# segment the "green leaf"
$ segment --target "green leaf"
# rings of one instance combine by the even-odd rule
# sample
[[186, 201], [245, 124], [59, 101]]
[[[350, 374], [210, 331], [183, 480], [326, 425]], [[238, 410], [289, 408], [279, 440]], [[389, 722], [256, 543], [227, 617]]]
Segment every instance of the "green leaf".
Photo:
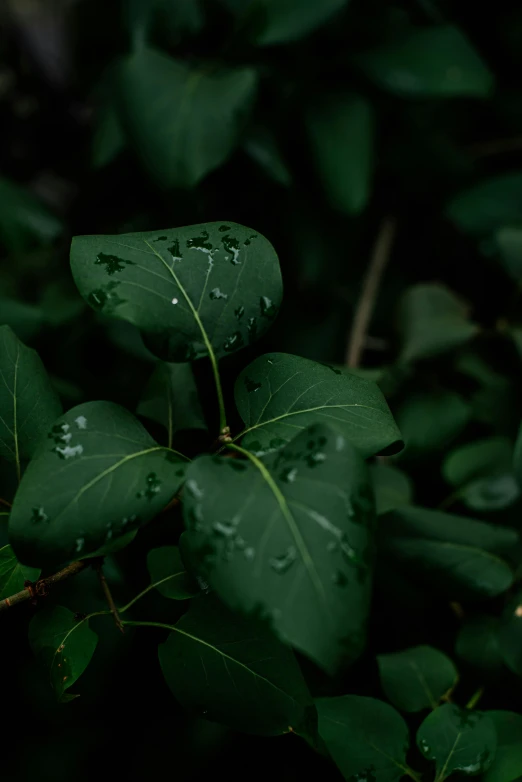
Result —
[[257, 78], [254, 70], [246, 68], [222, 70], [202, 66], [198, 68], [170, 57], [153, 49], [143, 47], [120, 63], [116, 76], [115, 87], [122, 124], [150, 176], [162, 187], [192, 188], [209, 173], [224, 163], [233, 151], [255, 95]]
[[27, 189], [22, 187], [8, 179], [0, 177], [0, 242], [12, 253], [22, 253], [30, 248], [33, 244], [47, 245], [53, 242], [63, 231], [62, 222], [55, 216]]
[[147, 345], [156, 355], [168, 361], [183, 362], [197, 359], [213, 351], [216, 356], [224, 356], [246, 346], [269, 328], [279, 308], [282, 297], [281, 275], [277, 256], [272, 246], [263, 236], [235, 223], [208, 223], [184, 228], [109, 236], [80, 236], [73, 239], [71, 250], [71, 263], [74, 279], [82, 295], [92, 307], [138, 326], [147, 336]]
[[370, 468], [370, 472], [372, 480], [376, 503], [376, 509], [377, 515], [381, 515], [397, 508], [403, 505], [411, 504], [412, 500], [413, 492], [412, 484], [408, 475], [397, 468], [382, 464], [373, 464]]
[[504, 226], [497, 231], [495, 235], [495, 243], [500, 256], [501, 261], [507, 273], [518, 283], [522, 283], [522, 228], [519, 226]]
[[363, 647], [371, 584], [373, 557], [371, 534], [374, 507], [368, 473], [364, 462], [345, 438], [322, 425], [316, 425], [299, 434], [284, 449], [261, 460], [249, 453], [248, 460], [204, 456], [193, 462], [188, 470], [183, 506], [188, 546], [199, 563], [202, 575], [230, 608], [247, 613], [260, 612], [270, 620], [276, 634], [306, 654], [327, 671], [333, 671], [359, 655]]
[[447, 215], [462, 231], [479, 237], [488, 235], [511, 223], [515, 224], [522, 220], [522, 211], [520, 205], [522, 194], [522, 172], [515, 172], [491, 178], [459, 193], [448, 203], [446, 211]]
[[497, 617], [482, 615], [466, 621], [458, 634], [456, 642], [455, 653], [473, 669], [483, 676], [494, 676], [499, 673], [502, 668], [503, 663], [499, 645], [499, 634], [500, 622]]
[[293, 653], [272, 635], [259, 621], [234, 615], [222, 606], [215, 597], [209, 596], [193, 601], [188, 611], [173, 628], [166, 642], [159, 646], [160, 664], [169, 688], [183, 706], [210, 720], [222, 723], [235, 730], [252, 734], [275, 735], [288, 732], [290, 727], [297, 731], [313, 706], [305, 683]]
[[374, 383], [352, 375], [345, 374], [335, 368], [296, 356], [280, 353], [273, 353], [259, 357], [244, 369], [236, 381], [235, 390], [236, 405], [246, 426], [242, 434], [244, 447], [259, 455], [276, 449], [288, 442], [298, 431], [318, 421], [331, 424], [366, 457], [379, 452], [394, 453], [402, 447], [401, 436], [382, 394]]
[[522, 678], [522, 594], [519, 593], [508, 605], [501, 621], [498, 635], [500, 652], [503, 660], [510, 670]]
[[469, 508], [481, 511], [489, 511], [506, 508], [517, 499], [520, 493], [519, 489], [511, 470], [512, 446], [509, 440], [503, 437], [494, 437], [472, 442], [451, 451], [443, 463], [442, 471], [446, 481], [458, 488], [458, 496]]
[[354, 695], [348, 695], [339, 697], [317, 699], [316, 704], [319, 716], [319, 731], [334, 761], [346, 780], [372, 780], [372, 782], [395, 782], [407, 773], [406, 754], [409, 744], [408, 727], [400, 715], [389, 705], [376, 699]]
[[435, 782], [441, 782], [453, 773], [457, 771], [466, 775], [475, 775], [483, 773], [491, 766], [495, 753], [497, 741], [493, 721], [485, 714], [462, 709], [453, 704], [445, 704], [434, 711], [423, 721], [417, 733], [417, 744], [421, 752], [427, 759], [435, 761], [437, 774]]
[[0, 456], [15, 463], [19, 480], [21, 473], [21, 461], [30, 459], [38, 443], [45, 434], [50, 424], [61, 414], [62, 406], [52, 387], [43, 365], [37, 353], [20, 342], [8, 326], [1, 326], [0, 331], [0, 430]]
[[445, 654], [430, 646], [422, 645], [399, 652], [377, 656], [382, 687], [387, 697], [395, 707], [408, 712], [415, 712], [430, 708], [436, 708], [443, 696], [454, 688], [458, 680], [458, 673], [453, 663]]
[[279, 184], [288, 187], [292, 185], [292, 176], [282, 156], [276, 139], [269, 127], [257, 126], [251, 130], [244, 143], [243, 147], [247, 153], [265, 172], [269, 177]]
[[74, 684], [85, 670], [91, 660], [97, 645], [98, 637], [89, 627], [88, 619], [76, 620], [73, 612], [62, 606], [44, 608], [29, 623], [29, 642], [34, 654], [48, 671], [51, 685], [56, 692], [58, 699], [64, 701], [77, 697], [65, 693]]
[[273, 45], [293, 41], [307, 36], [341, 10], [348, 4], [348, 0], [323, 0], [319, 3], [315, 0], [257, 0], [222, 0], [223, 4], [235, 12], [239, 13], [244, 20], [249, 22], [251, 37], [258, 45]]
[[406, 363], [443, 354], [455, 349], [471, 339], [478, 332], [478, 327], [469, 321], [467, 307], [450, 291], [439, 284], [421, 284], [410, 287], [402, 296], [399, 306], [399, 326], [401, 338], [400, 361]]
[[[4, 599], [23, 589], [25, 581], [36, 581], [40, 575], [40, 569], [30, 568], [19, 563], [11, 547], [7, 545], [0, 549], [0, 599]], [[2, 520], [2, 514], [0, 511], [0, 523]]]
[[420, 455], [432, 456], [433, 452], [444, 448], [462, 432], [470, 418], [470, 407], [461, 396], [453, 391], [437, 390], [428, 392], [420, 392], [411, 394], [397, 410], [397, 422], [404, 439], [406, 446], [403, 456], [409, 458], [416, 458]]
[[511, 557], [518, 555], [520, 544], [518, 533], [511, 529], [441, 512], [412, 506], [400, 508], [382, 519], [381, 528], [382, 541], [387, 550], [404, 565], [409, 565], [413, 574], [433, 589], [441, 590], [453, 599], [474, 596], [494, 596], [507, 590], [513, 582], [514, 575], [508, 562]]
[[517, 439], [515, 445], [513, 457], [513, 466], [515, 474], [519, 484], [522, 486], [522, 424], [521, 424], [518, 432]]
[[108, 98], [99, 109], [96, 118], [95, 130], [93, 135], [91, 152], [92, 164], [94, 168], [101, 168], [113, 161], [124, 148], [126, 144], [126, 140], [118, 115], [116, 107]]
[[312, 154], [327, 197], [332, 206], [347, 214], [359, 214], [366, 206], [370, 197], [374, 162], [374, 115], [372, 106], [366, 99], [358, 95], [343, 95], [323, 97], [320, 102], [308, 111], [306, 121]]
[[356, 62], [378, 85], [395, 94], [407, 97], [432, 98], [440, 97], [445, 98], [459, 96], [486, 97], [491, 94], [493, 86], [493, 75], [464, 35], [455, 27], [448, 25], [413, 29], [383, 46], [356, 56]]
[[162, 424], [167, 429], [168, 439], [168, 446], [172, 447], [173, 435], [180, 430], [195, 429], [207, 429], [192, 369], [189, 364], [176, 364], [164, 362], [158, 362], [145, 388], [136, 410], [138, 414]]
[[199, 594], [200, 590], [188, 573], [183, 563], [179, 549], [175, 546], [166, 546], [150, 550], [147, 556], [147, 565], [152, 584], [166, 598], [177, 600], [184, 600]]
[[10, 541], [17, 556], [23, 563], [36, 566], [53, 566], [68, 561], [101, 554], [130, 542], [137, 528], [158, 514], [179, 489], [184, 476], [186, 459], [176, 452], [157, 445], [143, 427], [128, 411], [111, 402], [90, 402], [73, 408], [56, 421], [38, 448], [24, 475], [14, 502], [9, 523]]
[[484, 782], [510, 782], [522, 776], [522, 715], [508, 711], [488, 711], [487, 715], [492, 722], [497, 733], [497, 748], [494, 761], [483, 777]]

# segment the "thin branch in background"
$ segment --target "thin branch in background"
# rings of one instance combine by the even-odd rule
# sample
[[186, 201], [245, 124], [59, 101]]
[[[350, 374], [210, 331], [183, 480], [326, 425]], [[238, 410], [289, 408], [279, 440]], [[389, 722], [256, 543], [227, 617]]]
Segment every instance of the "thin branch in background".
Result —
[[124, 629], [117, 606], [116, 605], [106, 578], [103, 572], [103, 558], [96, 561], [95, 568], [109, 608], [117, 628], [124, 634]]
[[0, 497], [0, 505], [2, 505], [10, 509], [12, 508], [12, 504]]
[[26, 588], [6, 599], [0, 601], [0, 613], [16, 605], [30, 600], [34, 600], [47, 595], [50, 587], [84, 570], [88, 566], [88, 561], [82, 560], [70, 564], [66, 567], [54, 574], [46, 578], [40, 579], [33, 584], [28, 585]]
[[355, 315], [346, 354], [346, 363], [348, 367], [354, 368], [359, 366], [366, 340], [368, 329], [382, 277], [389, 258], [396, 232], [396, 220], [392, 217], [387, 217], [383, 221], [379, 230], [372, 257], [370, 261]]

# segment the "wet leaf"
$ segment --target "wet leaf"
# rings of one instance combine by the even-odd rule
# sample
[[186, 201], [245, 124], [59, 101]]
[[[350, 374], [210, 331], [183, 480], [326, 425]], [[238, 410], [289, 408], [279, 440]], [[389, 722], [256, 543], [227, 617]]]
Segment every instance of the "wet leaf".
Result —
[[235, 730], [252, 734], [275, 735], [288, 732], [290, 727], [297, 731], [313, 707], [307, 688], [292, 651], [275, 638], [264, 625], [252, 618], [238, 617], [227, 610], [216, 598], [209, 596], [192, 602], [188, 611], [173, 628], [167, 640], [159, 648], [160, 664], [169, 688], [181, 705], [207, 719], [222, 723]]
[[31, 621], [29, 627], [29, 641], [34, 654], [48, 672], [51, 684], [59, 700], [65, 701], [78, 697], [65, 692], [79, 679], [91, 660], [97, 645], [98, 637], [90, 628], [87, 619], [77, 621], [73, 612], [63, 606], [47, 607], [38, 613]]
[[359, 780], [359, 782], [395, 782], [407, 773], [406, 754], [409, 744], [408, 727], [400, 715], [389, 705], [376, 699], [352, 695], [330, 698], [320, 698], [316, 700], [319, 717], [319, 732], [336, 764], [346, 780]]
[[412, 29], [381, 47], [357, 56], [356, 62], [378, 85], [393, 93], [407, 97], [429, 98], [462, 96], [485, 97], [491, 94], [493, 87], [493, 75], [467, 39], [455, 26], [441, 25]]
[[387, 697], [395, 707], [408, 712], [415, 712], [430, 708], [436, 708], [445, 694], [454, 688], [458, 680], [458, 673], [453, 663], [445, 654], [430, 646], [422, 645], [399, 652], [377, 656], [382, 687]]
[[281, 275], [277, 256], [271, 244], [262, 236], [251, 229], [232, 223], [221, 222], [160, 231], [109, 236], [80, 236], [73, 239], [71, 254], [72, 273], [81, 294], [93, 308], [136, 325], [145, 333], [147, 347], [164, 360], [178, 362], [191, 361], [209, 354], [210, 347], [219, 358], [250, 344], [269, 328], [278, 311], [282, 297]]
[[374, 117], [372, 105], [364, 98], [358, 95], [322, 96], [321, 101], [307, 111], [307, 126], [312, 154], [327, 197], [334, 207], [348, 214], [358, 214], [364, 209], [370, 197], [374, 160]]
[[109, 402], [90, 402], [73, 408], [56, 421], [38, 447], [25, 473], [14, 501], [9, 522], [10, 542], [17, 557], [25, 564], [43, 567], [104, 553], [127, 544], [134, 536], [137, 528], [158, 514], [174, 496], [182, 482], [186, 464], [185, 458], [175, 452], [156, 444], [143, 427], [127, 410]]
[[411, 287], [403, 294], [399, 306], [399, 326], [401, 341], [400, 361], [406, 363], [439, 355], [455, 349], [471, 339], [478, 332], [478, 327], [470, 322], [467, 308], [451, 291], [440, 285], [434, 284], [420, 284]]
[[122, 124], [150, 176], [160, 185], [167, 187], [192, 188], [211, 171], [224, 163], [233, 150], [255, 95], [256, 83], [255, 71], [249, 68], [221, 70], [202, 66], [197, 68], [172, 58], [151, 48], [142, 47], [120, 63], [115, 82], [115, 88]]
[[196, 582], [188, 573], [182, 560], [178, 546], [166, 546], [150, 550], [147, 556], [147, 565], [152, 585], [165, 597], [176, 600], [184, 600], [192, 597], [200, 592]]
[[519, 556], [520, 541], [517, 532], [511, 529], [437, 511], [412, 506], [400, 508], [382, 518], [380, 530], [383, 546], [413, 575], [434, 590], [441, 591], [452, 599], [468, 598], [474, 596], [495, 596], [505, 591], [513, 584], [514, 574], [509, 563], [512, 557]]
[[509, 711], [487, 711], [487, 715], [494, 725], [497, 737], [497, 748], [494, 761], [483, 777], [484, 782], [510, 782], [522, 776], [522, 715]]
[[246, 613], [259, 612], [268, 619], [277, 634], [314, 660], [327, 671], [333, 671], [359, 655], [363, 647], [371, 586], [373, 551], [371, 532], [374, 516], [373, 499], [367, 469], [361, 458], [345, 438], [323, 425], [316, 425], [299, 434], [283, 449], [260, 460], [251, 454], [248, 460], [204, 456], [193, 462], [188, 470], [183, 502], [187, 544], [197, 561], [202, 576], [231, 609]]
[[352, 375], [346, 374], [335, 368], [296, 356], [280, 353], [260, 356], [240, 373], [235, 386], [235, 401], [246, 427], [242, 434], [244, 447], [258, 454], [275, 450], [289, 441], [299, 430], [319, 421], [333, 426], [366, 457], [384, 451], [394, 453], [402, 447], [401, 435], [381, 392], [374, 383]]
[[[9, 597], [24, 588], [25, 581], [36, 581], [40, 575], [40, 569], [23, 566], [18, 561], [10, 545], [7, 545], [0, 548], [0, 600]], [[1, 510], [0, 512], [0, 524], [3, 519]]]
[[434, 711], [423, 721], [417, 733], [417, 744], [424, 757], [435, 762], [437, 771], [436, 782], [441, 782], [456, 771], [466, 775], [476, 775], [486, 772], [493, 762], [497, 743], [495, 728], [491, 719], [485, 714], [460, 708], [453, 704], [445, 704]]
[[449, 202], [446, 211], [449, 218], [464, 232], [480, 237], [502, 228], [508, 224], [520, 222], [522, 218], [521, 200], [522, 194], [522, 172], [514, 172], [491, 178], [459, 193]]
[[162, 424], [167, 429], [167, 441], [171, 448], [173, 435], [180, 430], [195, 429], [207, 429], [193, 373], [190, 365], [158, 362], [145, 388], [136, 410], [138, 414]]
[[37, 353], [23, 344], [8, 326], [1, 326], [0, 331], [0, 456], [15, 463], [19, 479], [21, 472], [21, 462], [30, 459], [38, 443], [44, 437], [49, 426], [61, 412], [62, 408], [58, 397], [52, 387], [43, 365]]

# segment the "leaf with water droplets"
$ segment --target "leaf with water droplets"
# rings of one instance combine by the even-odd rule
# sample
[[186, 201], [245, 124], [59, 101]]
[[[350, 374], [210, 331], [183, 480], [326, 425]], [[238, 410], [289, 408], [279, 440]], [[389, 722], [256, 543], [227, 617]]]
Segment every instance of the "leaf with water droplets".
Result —
[[437, 707], [442, 697], [455, 687], [458, 680], [458, 673], [452, 661], [444, 654], [433, 647], [424, 645], [415, 647], [399, 652], [377, 656], [382, 687], [387, 697], [397, 708], [409, 712], [416, 712], [424, 709]]
[[319, 733], [332, 757], [345, 779], [354, 782], [396, 782], [409, 771], [406, 761], [406, 754], [409, 744], [408, 728], [402, 717], [389, 705], [376, 699], [352, 695], [338, 697], [317, 699], [316, 704], [319, 716]]
[[402, 447], [401, 435], [385, 400], [376, 384], [353, 375], [346, 374], [335, 368], [296, 356], [280, 353], [260, 356], [240, 374], [235, 384], [235, 401], [247, 428], [241, 433], [244, 446], [258, 455], [277, 449], [289, 441], [299, 431], [316, 422], [323, 422], [334, 427], [366, 457], [382, 452], [394, 453]]
[[181, 430], [196, 429], [207, 429], [191, 365], [169, 363], [159, 361], [156, 366], [145, 388], [136, 410], [138, 414], [162, 424], [167, 429], [167, 444], [172, 448], [172, 440], [175, 433]]
[[26, 567], [18, 561], [10, 545], [0, 548], [0, 599], [4, 599], [23, 589], [26, 581], [36, 581], [39, 577], [41, 571], [37, 568]]
[[200, 590], [194, 578], [190, 576], [182, 560], [179, 548], [175, 546], [166, 546], [150, 550], [147, 556], [147, 565], [151, 580], [151, 584], [165, 597], [176, 600], [184, 600], [199, 594]]
[[203, 456], [191, 464], [187, 472], [183, 509], [187, 530], [185, 538], [192, 562], [196, 563], [203, 577], [228, 605], [245, 613], [262, 612], [278, 635], [314, 660], [327, 671], [334, 671], [360, 654], [364, 644], [373, 566], [372, 526], [374, 518], [374, 504], [367, 468], [359, 454], [343, 436], [321, 424], [307, 428], [281, 450], [262, 459], [250, 454], [248, 460]]
[[176, 452], [156, 444], [136, 418], [122, 407], [108, 402], [89, 402], [72, 409], [56, 421], [38, 447], [20, 484], [9, 519], [9, 535], [15, 554], [23, 563], [40, 567], [55, 566], [68, 561], [106, 553], [126, 545], [135, 536], [137, 528], [155, 516], [165, 507], [181, 485], [187, 460]]
[[417, 745], [424, 756], [429, 760], [435, 761], [437, 774], [435, 782], [441, 782], [456, 771], [466, 775], [476, 775], [484, 773], [492, 764], [495, 754], [497, 743], [495, 728], [491, 720], [486, 714], [461, 708], [453, 704], [444, 704], [431, 713], [423, 722], [417, 731]]
[[21, 462], [30, 459], [40, 439], [45, 436], [48, 426], [60, 415], [62, 408], [58, 397], [52, 387], [43, 365], [37, 353], [23, 344], [8, 326], [1, 326], [0, 331], [0, 456], [15, 463], [19, 479], [21, 472]]
[[73, 239], [71, 250], [71, 265], [74, 278], [80, 292], [93, 308], [133, 324], [143, 331], [147, 346], [157, 355], [167, 361], [180, 362], [191, 361], [213, 353], [220, 357], [246, 346], [266, 332], [276, 315], [282, 300], [282, 284], [278, 258], [271, 244], [257, 232], [234, 223], [218, 222], [160, 231], [109, 236], [80, 236]]
[[45, 608], [36, 615], [29, 624], [29, 642], [34, 654], [48, 672], [51, 685], [60, 701], [70, 700], [78, 696], [66, 694], [67, 690], [74, 684], [85, 670], [92, 658], [98, 642], [98, 636], [90, 628], [87, 619], [75, 619], [75, 614], [67, 608], [59, 606]]
[[177, 622], [168, 638], [159, 648], [160, 662], [167, 684], [178, 701], [186, 708], [207, 719], [222, 723], [235, 730], [254, 734], [271, 735], [286, 733], [290, 727], [297, 732], [313, 707], [309, 693], [292, 651], [273, 636], [264, 623], [252, 617], [242, 617], [231, 613], [214, 596], [206, 596], [193, 601], [187, 613]]
[[184, 61], [174, 59], [152, 48], [142, 47], [120, 62], [116, 70], [114, 86], [120, 118], [126, 134], [151, 177], [163, 187], [192, 188], [211, 171], [224, 163], [233, 150], [255, 95], [257, 78], [255, 70], [248, 68], [220, 68], [196, 67]]

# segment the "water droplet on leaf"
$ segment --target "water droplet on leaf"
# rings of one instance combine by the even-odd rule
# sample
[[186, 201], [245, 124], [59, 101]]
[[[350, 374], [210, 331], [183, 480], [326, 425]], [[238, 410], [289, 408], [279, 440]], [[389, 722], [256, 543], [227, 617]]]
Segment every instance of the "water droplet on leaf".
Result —
[[250, 393], [256, 392], [258, 390], [262, 387], [262, 384], [251, 379], [247, 377], [246, 377], [244, 382], [247, 392]]
[[265, 296], [260, 296], [260, 306], [261, 314], [265, 317], [269, 318], [273, 318], [276, 313], [276, 309], [271, 299]]
[[210, 299], [215, 300], [222, 299], [226, 299], [228, 298], [228, 294], [223, 293], [218, 287], [212, 290], [209, 295]]
[[275, 572], [279, 574], [285, 574], [296, 560], [297, 556], [296, 550], [294, 546], [290, 546], [285, 553], [279, 556], [271, 558], [269, 562], [270, 565]]
[[32, 513], [31, 522], [33, 523], [48, 522], [49, 520], [48, 516], [44, 511], [43, 507], [35, 507], [32, 509]]
[[242, 335], [240, 332], [235, 332], [234, 334], [226, 338], [224, 342], [223, 347], [225, 351], [230, 352], [243, 347], [244, 343]]

